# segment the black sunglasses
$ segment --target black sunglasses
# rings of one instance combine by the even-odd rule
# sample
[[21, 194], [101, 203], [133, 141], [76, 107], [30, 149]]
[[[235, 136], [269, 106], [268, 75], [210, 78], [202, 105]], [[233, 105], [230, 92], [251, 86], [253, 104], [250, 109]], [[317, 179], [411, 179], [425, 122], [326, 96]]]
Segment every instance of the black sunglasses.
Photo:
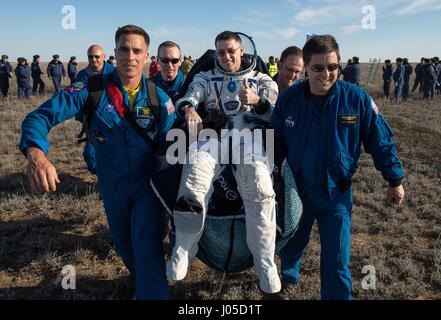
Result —
[[92, 58], [99, 59], [100, 57], [100, 55], [88, 55], [88, 59], [90, 60], [94, 59]]
[[332, 72], [340, 68], [340, 64], [334, 63], [336, 64], [331, 64], [326, 66], [322, 65], [317, 65], [319, 64], [313, 65], [311, 66], [311, 70], [313, 70], [315, 72], [322, 72], [325, 68], [330, 72]]
[[180, 59], [181, 58], [171, 58], [173, 59], [159, 57], [159, 59], [162, 63], [167, 64], [170, 62], [174, 65], [175, 64], [179, 63]]

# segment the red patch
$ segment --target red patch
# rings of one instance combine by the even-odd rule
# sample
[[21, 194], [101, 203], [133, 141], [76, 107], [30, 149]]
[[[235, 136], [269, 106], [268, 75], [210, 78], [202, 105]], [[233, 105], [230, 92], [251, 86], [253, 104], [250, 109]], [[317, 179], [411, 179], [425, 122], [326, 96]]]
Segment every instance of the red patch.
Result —
[[114, 106], [118, 113], [121, 118], [124, 118], [125, 114], [129, 113], [129, 109], [125, 106], [123, 100], [123, 96], [118, 87], [114, 82], [108, 82], [106, 85], [106, 89], [112, 100]]

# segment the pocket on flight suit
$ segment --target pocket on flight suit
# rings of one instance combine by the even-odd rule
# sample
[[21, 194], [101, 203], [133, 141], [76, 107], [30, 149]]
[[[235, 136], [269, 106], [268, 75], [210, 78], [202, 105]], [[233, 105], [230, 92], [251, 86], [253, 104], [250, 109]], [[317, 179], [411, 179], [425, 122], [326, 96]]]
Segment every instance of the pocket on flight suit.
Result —
[[350, 188], [352, 181], [352, 177], [355, 172], [357, 168], [357, 165], [355, 161], [351, 156], [344, 152], [340, 152], [337, 158], [337, 162], [334, 165], [334, 174], [337, 178], [337, 185], [341, 193], [346, 192]]
[[95, 149], [97, 157], [97, 161], [102, 168], [107, 172], [122, 172], [124, 165], [124, 156], [126, 153], [123, 149], [127, 149], [126, 144], [126, 136], [122, 131], [122, 129], [118, 127], [117, 122], [121, 120], [117, 114], [113, 114], [112, 110], [102, 110], [101, 108], [92, 116], [90, 132], [92, 143]]

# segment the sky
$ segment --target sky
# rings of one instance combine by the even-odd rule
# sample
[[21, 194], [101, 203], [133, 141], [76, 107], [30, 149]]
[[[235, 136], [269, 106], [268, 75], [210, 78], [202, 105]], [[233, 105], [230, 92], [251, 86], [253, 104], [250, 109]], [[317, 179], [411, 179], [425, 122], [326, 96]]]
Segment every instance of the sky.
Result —
[[[323, 1], [279, 0], [254, 1], [248, 0], [199, 1], [193, 0], [140, 1], [128, 0], [85, 1], [81, 0], [21, 0], [19, 5], [13, 1], [1, 3], [0, 36], [0, 54], [7, 54], [11, 62], [22, 56], [31, 61], [33, 54], [40, 54], [42, 62], [50, 60], [53, 54], [59, 54], [62, 61], [68, 61], [70, 56], [75, 56], [81, 61], [87, 61], [86, 50], [92, 44], [97, 43], [102, 45], [107, 55], [114, 55], [114, 35], [117, 28], [127, 24], [134, 24], [144, 28], [150, 35], [150, 55], [156, 55], [158, 44], [169, 39], [181, 45], [182, 53], [197, 58], [208, 49], [214, 48], [214, 39], [218, 33], [227, 30], [242, 32], [251, 36], [261, 57], [266, 61], [270, 55], [279, 57], [284, 48], [293, 45], [302, 48], [306, 40], [306, 33], [334, 35], [339, 43], [342, 61], [357, 55], [363, 63], [371, 58], [392, 59], [405, 56], [412, 62], [418, 61], [423, 56], [441, 56], [441, 0], [327, 0]], [[62, 11], [64, 6], [70, 6], [68, 11]]]

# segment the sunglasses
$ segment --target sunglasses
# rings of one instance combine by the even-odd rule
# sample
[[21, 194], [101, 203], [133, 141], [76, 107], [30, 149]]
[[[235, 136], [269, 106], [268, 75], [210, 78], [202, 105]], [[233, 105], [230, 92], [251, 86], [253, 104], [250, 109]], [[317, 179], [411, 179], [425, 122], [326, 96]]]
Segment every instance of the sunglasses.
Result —
[[314, 72], [322, 72], [325, 68], [330, 72], [332, 72], [340, 68], [340, 64], [334, 63], [336, 64], [331, 64], [326, 66], [322, 65], [312, 65], [311, 68]]
[[226, 55], [227, 54], [231, 55], [235, 54], [236, 51], [242, 47], [239, 47], [235, 49], [231, 48], [226, 50], [217, 50], [216, 53], [218, 56], [222, 56], [221, 57]]
[[181, 58], [171, 58], [173, 59], [159, 57], [159, 59], [162, 63], [167, 64], [170, 62], [174, 65], [178, 63], [179, 63], [180, 59]]
[[91, 60], [95, 58], [95, 59], [99, 59], [100, 57], [100, 55], [88, 55], [88, 59]]

